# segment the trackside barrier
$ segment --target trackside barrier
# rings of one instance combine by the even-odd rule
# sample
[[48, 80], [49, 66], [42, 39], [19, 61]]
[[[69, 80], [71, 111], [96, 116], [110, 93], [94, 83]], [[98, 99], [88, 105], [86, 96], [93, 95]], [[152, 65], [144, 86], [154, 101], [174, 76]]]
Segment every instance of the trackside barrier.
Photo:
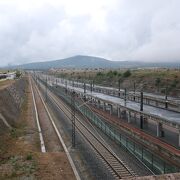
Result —
[[[123, 134], [118, 130], [107, 123], [90, 109], [89, 107], [85, 105], [81, 106], [82, 102], [76, 100], [75, 105], [77, 110], [79, 111], [85, 116], [95, 125], [108, 136], [122, 147], [133, 155], [143, 163], [156, 174], [173, 173], [180, 172], [179, 168], [175, 166], [170, 164], [166, 161], [149, 151], [147, 148], [142, 145], [135, 142], [134, 141]], [[66, 101], [66, 103], [71, 104], [71, 95], [68, 93], [66, 93], [65, 89], [61, 87], [56, 88], [52, 87], [49, 86], [48, 88], [55, 92], [57, 92], [55, 93]], [[42, 80], [41, 82], [45, 84]]]

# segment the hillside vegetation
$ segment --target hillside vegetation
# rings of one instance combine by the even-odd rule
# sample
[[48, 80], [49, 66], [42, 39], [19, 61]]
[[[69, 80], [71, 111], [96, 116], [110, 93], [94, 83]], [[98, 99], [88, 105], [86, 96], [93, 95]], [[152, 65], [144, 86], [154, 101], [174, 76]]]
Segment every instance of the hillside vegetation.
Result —
[[140, 91], [142, 90], [146, 92], [160, 94], [164, 95], [166, 90], [169, 95], [176, 96], [180, 96], [180, 72], [179, 70], [167, 69], [145, 69], [133, 70], [129, 70], [125, 69], [127, 70], [101, 70], [97, 71], [93, 70], [75, 71], [67, 70], [62, 72], [56, 73], [57, 76], [71, 79], [75, 79], [81, 81], [94, 81], [95, 84], [107, 86], [112, 87], [119, 87], [119, 82], [121, 88], [126, 88], [129, 90], [133, 90], [135, 86], [136, 90]]

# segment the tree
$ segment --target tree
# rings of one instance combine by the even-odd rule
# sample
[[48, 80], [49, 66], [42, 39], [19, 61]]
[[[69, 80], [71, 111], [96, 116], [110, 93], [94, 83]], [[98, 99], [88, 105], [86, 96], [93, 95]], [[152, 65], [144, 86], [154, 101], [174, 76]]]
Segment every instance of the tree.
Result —
[[118, 75], [118, 73], [115, 69], [115, 71], [113, 71], [113, 75], [116, 76]]
[[123, 77], [126, 78], [130, 76], [131, 76], [131, 72], [132, 71], [128, 70], [123, 73]]
[[95, 75], [98, 76], [102, 76], [104, 74], [101, 72], [99, 72]]
[[158, 90], [159, 93], [160, 86], [161, 80], [158, 76], [158, 78], [156, 78], [155, 82], [155, 86], [157, 86]]
[[18, 69], [16, 72], [16, 78], [19, 78], [21, 75], [21, 73]]

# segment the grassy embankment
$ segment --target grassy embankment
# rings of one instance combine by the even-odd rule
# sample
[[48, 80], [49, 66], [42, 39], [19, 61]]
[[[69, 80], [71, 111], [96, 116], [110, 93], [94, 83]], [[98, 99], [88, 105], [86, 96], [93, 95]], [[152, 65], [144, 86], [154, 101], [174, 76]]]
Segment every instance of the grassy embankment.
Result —
[[133, 90], [134, 88], [134, 84], [135, 82], [135, 87], [138, 91], [142, 90], [146, 92], [155, 93], [164, 95], [167, 88], [167, 91], [169, 95], [178, 96], [180, 95], [180, 72], [179, 70], [167, 69], [142, 69], [140, 70], [111, 70], [89, 71], [86, 70], [82, 71], [69, 71], [69, 70], [58, 73], [57, 76], [58, 76], [71, 79], [75, 79], [80, 81], [84, 81], [84, 79], [89, 80], [94, 80], [95, 84], [103, 85], [113, 87], [118, 87], [120, 82], [121, 89], [122, 88], [126, 88], [129, 90]]

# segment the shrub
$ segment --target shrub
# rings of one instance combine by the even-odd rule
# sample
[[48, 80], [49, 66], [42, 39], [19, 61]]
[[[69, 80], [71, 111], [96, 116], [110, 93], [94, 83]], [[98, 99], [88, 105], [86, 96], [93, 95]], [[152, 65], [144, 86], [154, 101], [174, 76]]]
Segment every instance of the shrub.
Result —
[[155, 83], [156, 87], [157, 86], [161, 83], [161, 79], [160, 78], [156, 78]]
[[101, 72], [99, 72], [95, 75], [98, 76], [102, 76], [104, 74]]
[[176, 88], [177, 84], [178, 84], [178, 80], [176, 79], [175, 78], [171, 85], [172, 88]]
[[26, 158], [28, 160], [32, 160], [32, 154], [28, 154]]
[[118, 74], [118, 72], [116, 70], [112, 72], [114, 76], [117, 76]]

